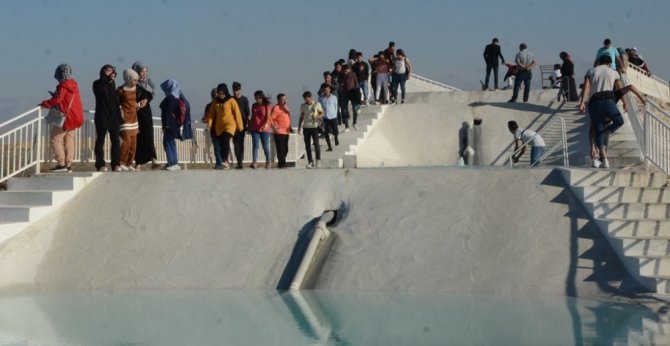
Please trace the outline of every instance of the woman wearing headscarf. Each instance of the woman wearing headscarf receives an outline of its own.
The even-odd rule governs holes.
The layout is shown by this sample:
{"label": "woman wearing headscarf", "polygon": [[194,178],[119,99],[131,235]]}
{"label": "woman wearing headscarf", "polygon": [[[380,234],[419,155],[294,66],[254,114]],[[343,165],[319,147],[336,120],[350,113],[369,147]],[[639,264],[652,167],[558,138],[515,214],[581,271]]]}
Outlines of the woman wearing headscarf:
{"label": "woman wearing headscarf", "polygon": [[221,156],[223,161],[221,166],[214,167],[218,169],[229,169],[230,147],[230,141],[237,132],[243,131],[244,127],[242,116],[238,103],[231,95],[227,86],[224,82],[217,86],[216,98],[209,109],[208,117],[213,121],[214,135],[213,142],[218,140],[220,148]]}
{"label": "woman wearing headscarf", "polygon": [[[169,79],[160,84],[160,86],[166,96],[160,104],[161,112],[161,119],[163,135],[163,143],[167,158],[167,162],[164,168],[169,171],[179,170],[177,151],[175,139],[185,140],[193,138],[191,123],[190,104],[181,91],[179,83],[173,79]],[[180,125],[176,119],[182,111],[181,104],[186,111],[184,124]]]}
{"label": "woman wearing headscarf", "polygon": [[138,96],[137,85],[140,76],[132,69],[126,69],[123,73],[124,85],[117,89],[117,93],[122,112],[123,121],[120,128],[121,136],[122,140],[120,160],[120,166],[121,171],[135,171],[132,165],[134,160],[137,142],[138,127],[137,114],[138,107],[137,96]]}
{"label": "woman wearing headscarf", "polygon": [[152,168],[159,167],[156,162],[157,156],[154,142],[153,117],[150,103],[155,95],[155,87],[153,82],[148,76],[148,67],[141,62],[137,61],[132,65],[132,69],[137,72],[139,76],[137,92],[138,108],[137,114],[139,130],[137,137],[137,146],[135,154],[135,169],[140,170],[140,165],[152,162]]}
{"label": "woman wearing headscarf", "polygon": [[94,122],[96,127],[95,156],[95,166],[98,171],[107,171],[104,152],[105,138],[109,132],[111,148],[111,166],[114,171],[120,170],[119,166],[120,154],[120,136],[119,132],[121,120],[121,116],[115,83],[116,71],[114,66],[107,64],[100,69],[100,78],[93,83],[93,93],[96,101]]}
{"label": "woman wearing headscarf", "polygon": [[56,68],[54,77],[59,83],[51,99],[45,100],[41,102],[40,106],[50,109],[54,108],[61,112],[65,118],[62,127],[53,126],[51,142],[57,166],[51,169],[51,172],[72,172],[71,166],[74,155],[74,131],[83,125],[83,107],[77,82],[73,79],[71,66],[67,64],[61,64]]}
{"label": "woman wearing headscarf", "polygon": [[579,97],[574,76],[574,64],[571,57],[569,53],[562,51],[559,55],[563,62],[560,68],[561,76],[562,74],[561,89],[563,90],[562,94],[565,95],[566,101],[574,102],[579,101]]}

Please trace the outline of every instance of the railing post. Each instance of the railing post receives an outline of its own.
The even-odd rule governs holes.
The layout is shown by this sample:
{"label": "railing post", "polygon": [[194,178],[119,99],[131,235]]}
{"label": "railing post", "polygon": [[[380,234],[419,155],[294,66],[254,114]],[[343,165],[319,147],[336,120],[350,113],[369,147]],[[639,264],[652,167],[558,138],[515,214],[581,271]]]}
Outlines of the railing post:
{"label": "railing post", "polygon": [[37,161],[36,170],[36,174],[40,174],[41,173],[42,151],[42,108],[40,107],[39,106],[37,116],[38,114],[37,129],[37,153],[36,157]]}

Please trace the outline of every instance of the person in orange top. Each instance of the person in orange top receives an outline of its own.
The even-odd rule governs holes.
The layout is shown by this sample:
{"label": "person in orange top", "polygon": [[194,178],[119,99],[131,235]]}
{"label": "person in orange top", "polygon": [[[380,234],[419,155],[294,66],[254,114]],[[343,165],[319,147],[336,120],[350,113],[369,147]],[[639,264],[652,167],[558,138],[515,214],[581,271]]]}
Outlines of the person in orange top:
{"label": "person in orange top", "polygon": [[277,154],[278,164],[278,168],[286,168],[286,159],[288,152],[288,146],[289,134],[294,132],[293,131],[291,124],[290,112],[287,105],[286,96],[283,94],[277,94],[277,104],[272,109],[271,114],[273,134]]}
{"label": "person in orange top", "polygon": [[230,147],[230,141],[235,133],[244,129],[240,110],[236,100],[232,97],[226,84],[222,83],[217,86],[216,98],[209,109],[208,118],[213,122],[212,127],[213,141],[218,141],[220,147],[221,157],[223,161],[221,165],[215,166],[215,169],[229,169]]}

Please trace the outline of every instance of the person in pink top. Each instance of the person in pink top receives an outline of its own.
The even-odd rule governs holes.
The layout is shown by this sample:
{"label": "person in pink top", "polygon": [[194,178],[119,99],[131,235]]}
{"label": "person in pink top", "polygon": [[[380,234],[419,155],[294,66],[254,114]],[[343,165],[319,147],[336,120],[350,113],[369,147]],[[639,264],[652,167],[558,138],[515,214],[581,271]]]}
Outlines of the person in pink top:
{"label": "person in pink top", "polygon": [[265,169],[270,168],[270,142],[269,142],[271,130],[271,104],[269,98],[261,90],[257,90],[254,94],[255,102],[252,106],[251,115],[249,122],[249,131],[252,136],[252,150],[253,162],[250,167],[253,169],[257,168],[257,164],[259,144],[259,141],[262,145],[266,161]]}
{"label": "person in pink top", "polygon": [[286,96],[283,94],[277,94],[277,104],[273,107],[271,112],[273,135],[277,152],[278,168],[286,168],[286,159],[288,152],[288,146],[289,134],[293,132],[291,125],[290,112],[287,105]]}

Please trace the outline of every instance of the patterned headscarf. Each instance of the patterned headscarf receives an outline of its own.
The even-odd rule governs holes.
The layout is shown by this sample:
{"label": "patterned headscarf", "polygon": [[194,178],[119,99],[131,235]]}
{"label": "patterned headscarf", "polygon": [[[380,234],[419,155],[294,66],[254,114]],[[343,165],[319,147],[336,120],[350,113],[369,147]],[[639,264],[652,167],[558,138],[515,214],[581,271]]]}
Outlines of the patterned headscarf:
{"label": "patterned headscarf", "polygon": [[58,80],[59,83],[69,79],[72,79],[72,69],[70,65],[68,64],[60,64],[56,69],[54,74],[54,78]]}
{"label": "patterned headscarf", "polygon": [[[141,87],[153,95],[155,92],[155,86],[152,80],[147,76],[145,79],[140,79],[138,83]],[[148,67],[146,65],[139,61],[138,61],[134,63],[133,62],[132,68],[135,72],[136,71],[139,75],[143,69]]]}

